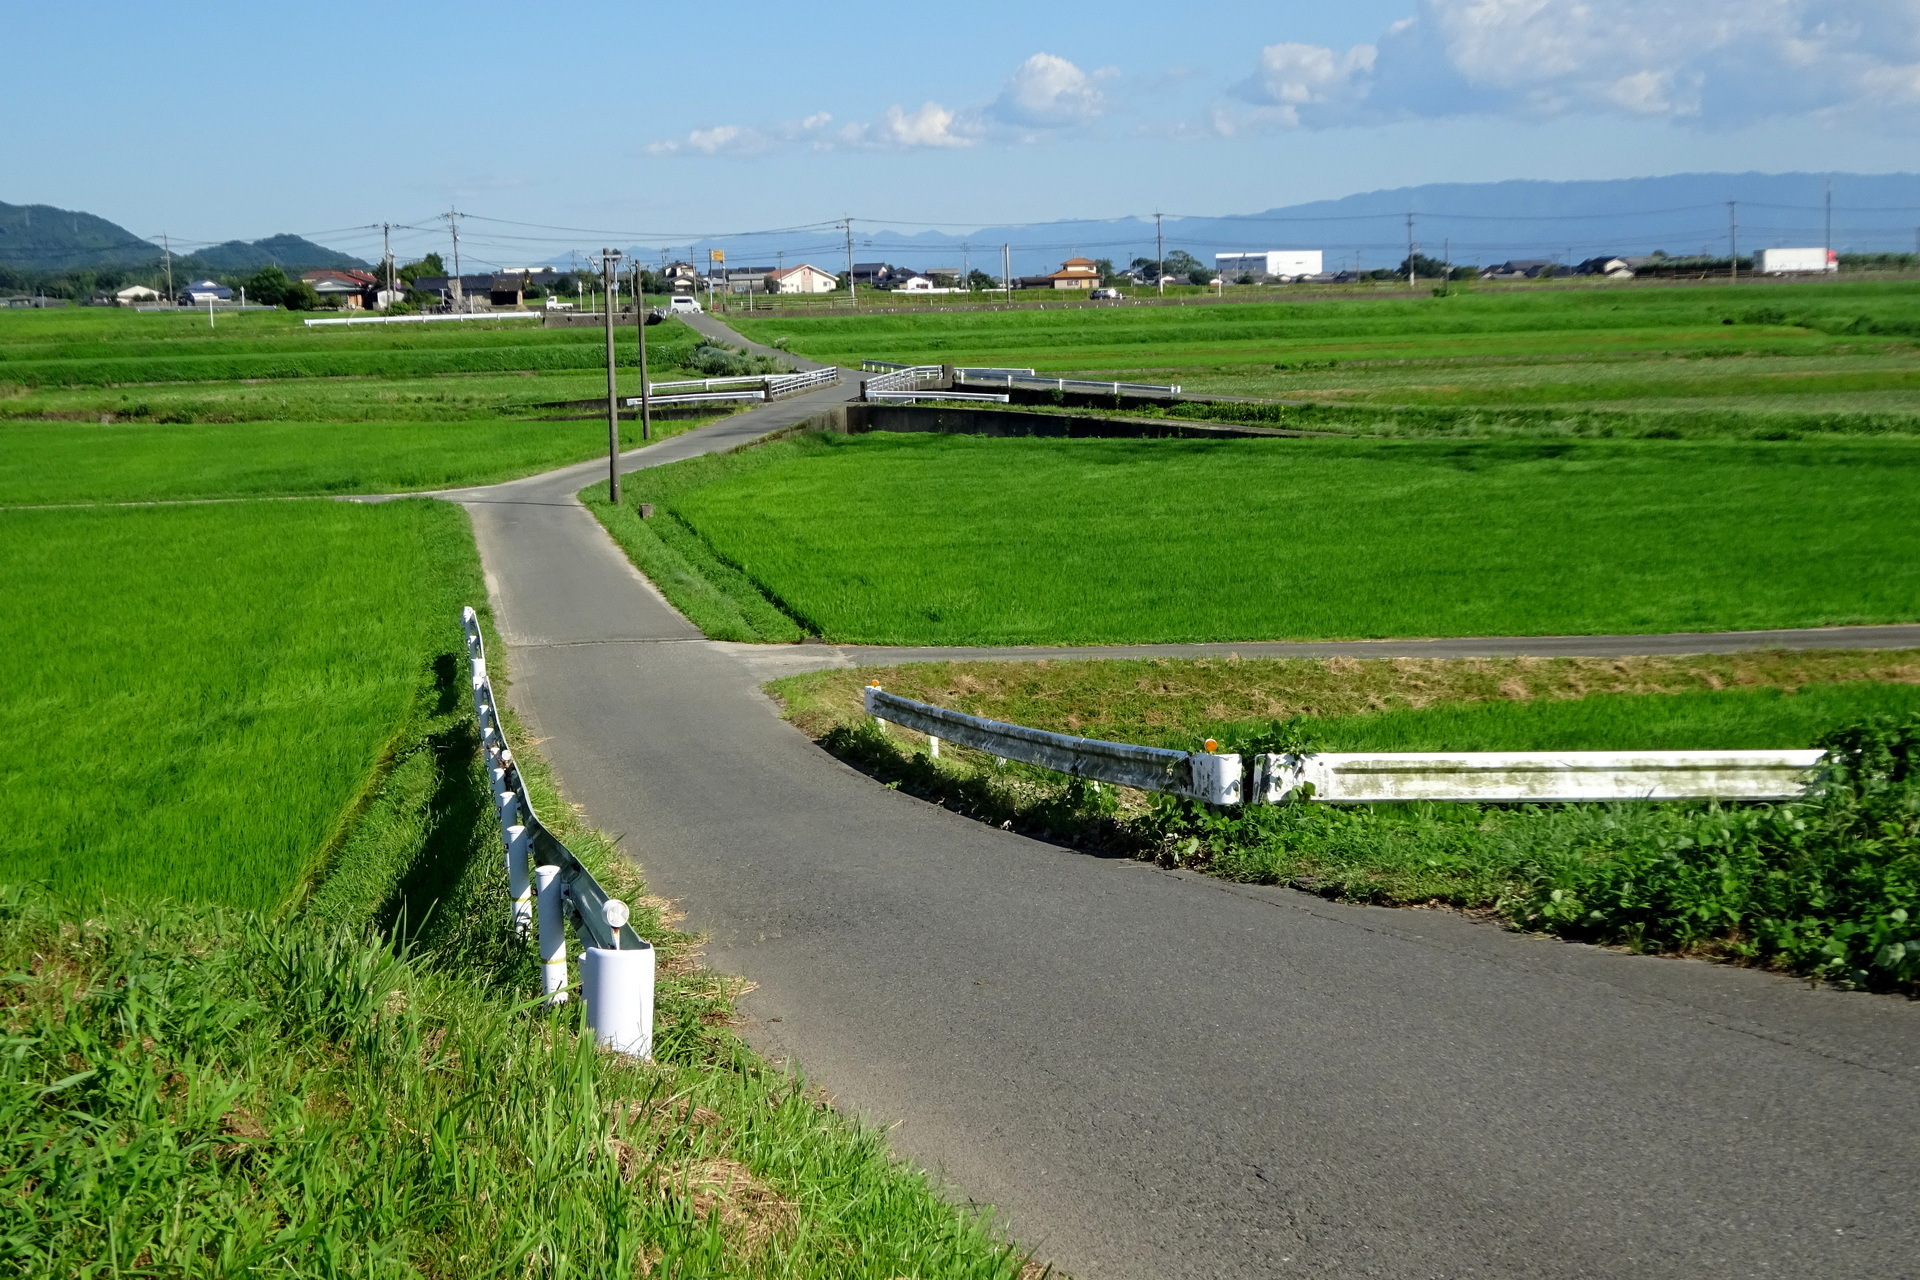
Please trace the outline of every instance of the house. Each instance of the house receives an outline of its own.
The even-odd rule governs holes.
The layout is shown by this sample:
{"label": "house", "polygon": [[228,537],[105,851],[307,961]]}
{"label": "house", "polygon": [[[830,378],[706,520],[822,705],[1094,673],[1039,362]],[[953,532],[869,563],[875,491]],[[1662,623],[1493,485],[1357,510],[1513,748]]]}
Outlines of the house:
{"label": "house", "polygon": [[1076,257],[1065,260],[1061,270],[1048,277],[1052,288],[1058,290],[1071,290],[1075,289],[1090,290],[1099,286],[1101,279],[1097,266],[1092,260]]}
{"label": "house", "polygon": [[691,263],[683,261],[675,261],[668,264],[663,270],[662,274],[667,283],[670,292],[678,294],[690,294],[697,291],[701,284],[701,278],[699,272]]}
{"label": "house", "polygon": [[883,262],[853,263],[851,274],[854,283],[872,288],[888,288],[895,277],[913,274]]}
{"label": "house", "polygon": [[1628,259],[1616,256],[1604,256],[1587,259],[1573,269],[1573,274],[1586,275],[1599,275],[1614,278],[1632,278],[1634,274],[1633,265]]}
{"label": "house", "polygon": [[182,288],[176,300],[181,306],[203,306],[210,302],[228,302],[233,300],[232,289],[211,280],[201,280],[187,285]]}
{"label": "house", "polygon": [[117,306],[131,306],[141,304],[158,303],[163,298],[159,291],[143,285],[131,285],[117,291],[111,295],[111,304]]}
{"label": "house", "polygon": [[717,277],[715,283],[722,291],[733,294],[767,293],[766,278],[773,273],[773,268],[759,267],[728,269]]}
{"label": "house", "polygon": [[809,264],[801,264],[795,267],[773,272],[767,276],[767,292],[782,294],[822,294],[834,292],[837,287],[837,279],[834,274]]}
{"label": "house", "polygon": [[912,292],[938,292],[932,277],[915,273],[895,278],[889,286],[893,291]]}
{"label": "house", "polygon": [[376,277],[364,271],[322,268],[303,272],[299,278],[315,290],[323,301],[332,301],[348,309],[361,309],[378,305],[373,296],[379,289],[379,282]]}
{"label": "house", "polygon": [[[493,306],[496,277],[490,274],[480,275],[463,275],[456,278],[445,276],[420,276],[415,278],[411,286],[412,290],[434,296],[442,305],[452,305],[457,298],[462,309],[477,307],[489,308]],[[518,279],[508,282],[503,292],[507,306],[517,305],[517,299],[522,297]]]}
{"label": "house", "polygon": [[1053,277],[1049,275],[1015,277],[1013,287],[1020,290],[1033,289],[1053,289]]}
{"label": "house", "polygon": [[1484,268],[1481,272],[1481,279],[1500,280],[1533,279],[1562,270],[1561,264],[1552,260],[1511,260],[1507,262]]}

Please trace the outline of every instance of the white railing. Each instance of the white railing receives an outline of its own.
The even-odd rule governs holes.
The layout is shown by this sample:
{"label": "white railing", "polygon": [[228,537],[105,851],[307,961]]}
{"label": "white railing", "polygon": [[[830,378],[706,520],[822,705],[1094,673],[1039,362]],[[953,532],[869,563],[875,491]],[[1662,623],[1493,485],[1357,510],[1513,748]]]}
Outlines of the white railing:
{"label": "white railing", "polygon": [[654,949],[630,927],[628,905],[610,897],[585,866],[539,819],[506,739],[486,661],[484,642],[474,609],[462,609],[476,721],[504,845],[513,929],[525,938],[537,926],[543,991],[550,1006],[567,1002],[568,978],[565,924],[570,917],[586,944],[579,961],[587,1022],[599,1045],[644,1058],[651,1056],[655,968]]}
{"label": "white railing", "polygon": [[1010,403],[1011,395],[1004,393],[990,393],[925,390],[921,391],[891,391],[869,392],[868,399],[874,401],[899,402],[913,402],[921,400],[942,400]]}
{"label": "white railing", "polygon": [[[869,400],[883,398],[889,394],[919,390],[942,380],[945,376],[944,367],[936,365],[894,366],[887,371],[862,382],[862,398]],[[863,369],[867,364],[880,362],[863,362]]]}
{"label": "white railing", "polygon": [[[755,400],[769,401],[835,384],[839,381],[839,368],[830,366],[819,370],[783,374],[738,376],[699,380],[683,380],[648,384],[648,400],[651,405],[681,404],[706,401]],[[627,397],[624,403],[629,408],[641,405],[640,397]],[[676,389],[698,387],[700,391],[682,392]],[[740,390],[715,390],[736,385]]]}
{"label": "white railing", "polygon": [[1036,374],[1031,370],[956,368],[954,374],[956,387],[962,384],[1000,385],[1009,389],[1052,390],[1099,394],[1165,396],[1175,396],[1182,392],[1181,384],[1170,385],[1048,377]]}
{"label": "white railing", "polygon": [[928,734],[935,755],[942,739],[1074,776],[1222,804],[1278,804],[1302,798],[1335,804],[1422,800],[1544,803],[1683,799],[1782,800],[1803,796],[1824,753],[1816,750],[1461,753],[1365,753],[1261,754],[1246,762],[1235,753],[1187,752],[1081,738],[986,719],[899,697],[870,684],[863,692],[868,715]]}
{"label": "white railing", "polygon": [[491,319],[540,319],[543,313],[538,311],[505,311],[499,312],[482,311],[468,313],[422,314],[314,319],[302,321],[306,327],[365,324],[456,322]]}

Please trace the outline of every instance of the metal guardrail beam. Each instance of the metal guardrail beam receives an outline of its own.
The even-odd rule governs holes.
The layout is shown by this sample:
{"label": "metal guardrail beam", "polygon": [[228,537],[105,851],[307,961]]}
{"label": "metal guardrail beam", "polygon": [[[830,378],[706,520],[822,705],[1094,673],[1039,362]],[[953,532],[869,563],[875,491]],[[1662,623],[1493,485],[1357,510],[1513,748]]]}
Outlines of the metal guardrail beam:
{"label": "metal guardrail beam", "polygon": [[942,739],[1074,776],[1221,804],[1277,804],[1300,798],[1329,803],[1416,801],[1557,803],[1713,799],[1752,801],[1789,800],[1804,795],[1825,753],[1816,749],[1715,751],[1263,754],[1252,758],[1246,786],[1242,785],[1242,757],[1231,753],[1188,752],[1087,739],[990,720],[888,694],[875,684],[863,692],[868,715],[928,734],[937,743]]}
{"label": "metal guardrail beam", "polygon": [[1329,753],[1255,756],[1250,797],[1254,803],[1282,803],[1296,793],[1334,804],[1422,800],[1544,803],[1688,799],[1783,800],[1801,797],[1825,752],[1818,750],[1450,753]]}
{"label": "metal guardrail beam", "polygon": [[1213,804],[1234,804],[1240,802],[1242,763],[1238,755],[1187,752],[1076,737],[986,719],[888,694],[877,686],[868,686],[864,692],[867,714],[942,739],[1081,778],[1148,791],[1186,796]]}
{"label": "metal guardrail beam", "polygon": [[[496,806],[503,810],[503,832],[514,826],[524,828],[524,837],[508,836],[509,879],[517,888],[527,882],[527,866],[558,866],[563,897],[581,932],[596,946],[612,949],[643,948],[648,945],[624,920],[616,926],[608,921],[605,908],[611,897],[574,853],[544,825],[534,809],[524,781],[508,749],[486,665],[484,643],[474,610],[466,608],[461,615],[470,663],[477,724],[495,779]],[[523,843],[526,858],[515,875],[513,843]],[[499,801],[502,795],[512,796],[510,804]],[[515,914],[524,928],[524,915]]]}
{"label": "metal guardrail beam", "polygon": [[[837,383],[840,377],[837,366],[819,370],[779,375],[759,375],[701,380],[688,380],[649,384],[648,402],[653,405],[663,405],[736,400],[770,400]],[[751,384],[756,390],[716,391],[713,387],[737,383]],[[660,395],[661,388],[690,387],[702,387],[703,391]],[[623,404],[630,409],[643,403],[639,397],[626,397]]]}

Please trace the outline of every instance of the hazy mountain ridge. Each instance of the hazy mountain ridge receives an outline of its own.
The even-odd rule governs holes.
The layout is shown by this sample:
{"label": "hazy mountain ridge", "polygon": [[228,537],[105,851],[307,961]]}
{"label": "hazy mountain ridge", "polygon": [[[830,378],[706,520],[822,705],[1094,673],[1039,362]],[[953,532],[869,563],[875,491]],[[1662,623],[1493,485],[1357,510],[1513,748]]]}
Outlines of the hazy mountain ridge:
{"label": "hazy mountain ridge", "polygon": [[[1276,207],[1246,215],[1164,217],[1166,249],[1184,249],[1209,261],[1219,251],[1322,248],[1328,266],[1389,267],[1405,257],[1410,210],[1420,252],[1462,263],[1493,263],[1516,257],[1576,261],[1602,254],[1726,254],[1731,213],[1738,221],[1736,245],[1742,254],[1764,247],[1822,245],[1826,234],[1824,200],[1829,181],[1833,191],[1833,248],[1855,252],[1912,251],[1920,221],[1920,174],[1688,173],[1649,178],[1425,184]],[[856,218],[853,257],[858,261],[887,260],[919,269],[967,265],[999,275],[1003,244],[1010,246],[1015,274],[1054,269],[1069,254],[1127,260],[1156,254],[1152,216],[1070,220],[1023,226],[988,226],[969,233],[866,231]],[[808,233],[718,238],[671,250],[676,258],[691,250],[702,264],[709,248],[725,249],[730,264],[759,266],[805,261],[843,271],[847,251],[837,229]],[[1200,196],[1177,192],[1168,205],[1200,203]],[[659,248],[634,249],[645,262],[659,258]]]}
{"label": "hazy mountain ridge", "polygon": [[[152,267],[164,258],[162,246],[97,215],[45,205],[13,205],[0,202],[0,266],[28,272],[58,272]],[[250,242],[235,240],[185,253],[175,250],[176,273],[199,271],[221,273],[249,272],[273,264],[293,271],[321,267],[366,267],[365,261],[285,233]]]}

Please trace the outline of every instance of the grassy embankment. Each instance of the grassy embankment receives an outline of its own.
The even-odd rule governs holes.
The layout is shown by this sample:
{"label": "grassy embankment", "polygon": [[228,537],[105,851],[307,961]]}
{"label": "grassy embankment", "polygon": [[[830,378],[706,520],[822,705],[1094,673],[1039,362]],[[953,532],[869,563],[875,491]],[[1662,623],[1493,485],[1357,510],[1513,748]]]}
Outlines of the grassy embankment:
{"label": "grassy embankment", "polygon": [[1914,433],[1920,410],[1920,288],[1911,281],[1846,281],[1734,286],[1617,287],[1564,291],[1464,291],[1448,297],[1388,300],[1342,299],[1200,307],[882,316],[731,318],[746,334],[822,360],[875,359],[1034,367],[1048,373],[1179,383],[1190,393],[1296,400],[1305,404],[1265,410],[1187,405],[1175,413],[1342,433],[1410,435],[1751,436]]}
{"label": "grassy embankment", "polygon": [[964,644],[1075,643],[1726,630],[1913,620],[1920,609],[1920,525],[1912,501],[1920,454],[1912,440],[1765,442],[1077,441],[879,435],[817,436],[651,470],[633,477],[633,498],[663,506],[665,517],[646,522],[594,505],[637,562],[696,623],[720,638],[787,640],[807,633],[846,643]]}
{"label": "grassy embankment", "polygon": [[1023,1265],[981,1219],[946,1202],[919,1172],[892,1162],[879,1135],[842,1120],[791,1078],[754,1058],[729,1030],[734,984],[698,966],[698,940],[681,934],[608,840],[578,826],[527,742],[516,741],[540,809],[634,913],[661,953],[656,1064],[634,1064],[595,1053],[579,1036],[577,1003],[555,1019],[535,1013],[532,952],[508,934],[504,874],[468,705],[457,607],[486,599],[463,513],[439,503],[229,502],[211,505],[0,513],[5,592],[0,637],[21,660],[1,699],[14,744],[1,776],[11,818],[1,848],[0,965],[12,975],[0,1003],[0,1267],[23,1274],[614,1275],[1014,1277]]}
{"label": "grassy embankment", "polygon": [[[0,315],[0,505],[301,494],[402,492],[492,482],[592,457],[605,448],[605,417],[565,403],[605,398],[604,339],[592,328],[548,330],[528,321],[306,329],[285,312],[221,316],[213,330],[189,316],[89,309]],[[671,321],[648,332],[653,378],[674,377],[697,342],[686,326]],[[623,391],[638,389],[631,328],[622,332]],[[712,419],[656,421],[655,436],[670,435]],[[623,444],[640,444],[638,423],[622,422]]]}
{"label": "grassy embankment", "polygon": [[[1080,845],[1253,882],[1285,884],[1347,900],[1393,905],[1445,905],[1489,912],[1521,926],[1630,947],[1758,963],[1865,987],[1920,992],[1920,653],[1859,651],[1626,659],[1061,661],[1041,663],[942,663],[811,673],[768,685],[795,722],[824,746],[887,782],[984,821]],[[1060,732],[1195,750],[1209,736],[1230,750],[1482,750],[1735,749],[1834,744],[1834,758],[1852,763],[1811,800],[1789,805],[1628,804],[1567,806],[1448,804],[1251,807],[1221,815],[1188,803],[1093,787],[948,744],[935,761],[917,733],[876,730],[860,710],[859,688],[871,678],[907,697]],[[1843,726],[1879,723],[1880,728],[1832,739]]]}

